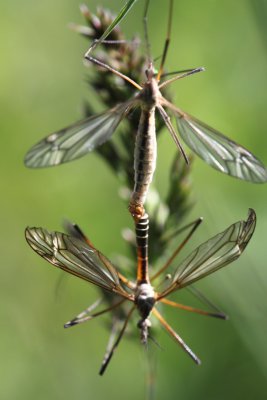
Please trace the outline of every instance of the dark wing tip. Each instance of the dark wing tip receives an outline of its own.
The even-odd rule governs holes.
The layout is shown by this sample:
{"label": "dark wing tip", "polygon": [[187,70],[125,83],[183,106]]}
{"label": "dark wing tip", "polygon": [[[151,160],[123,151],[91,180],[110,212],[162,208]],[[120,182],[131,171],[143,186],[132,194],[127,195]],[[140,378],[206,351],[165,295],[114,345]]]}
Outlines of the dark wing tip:
{"label": "dark wing tip", "polygon": [[253,208],[249,208],[248,213],[248,221],[246,222],[249,222],[249,220],[254,221],[256,221],[256,213],[254,209]]}
{"label": "dark wing tip", "polygon": [[256,217],[256,213],[254,209],[250,208],[249,207],[248,216],[248,217],[244,224],[240,237],[240,241],[239,243],[241,252],[245,249],[253,234],[256,226],[256,222],[257,218]]}
{"label": "dark wing tip", "polygon": [[212,316],[216,318],[224,320],[228,320],[229,318],[227,314],[226,316],[226,314],[222,312],[217,312],[219,313],[211,313]]}

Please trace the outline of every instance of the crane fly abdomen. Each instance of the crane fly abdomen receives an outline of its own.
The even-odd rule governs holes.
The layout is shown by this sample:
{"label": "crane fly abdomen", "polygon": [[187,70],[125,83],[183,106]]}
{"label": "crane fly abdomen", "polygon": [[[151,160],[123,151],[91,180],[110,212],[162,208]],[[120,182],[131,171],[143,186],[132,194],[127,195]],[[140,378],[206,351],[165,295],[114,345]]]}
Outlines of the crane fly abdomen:
{"label": "crane fly abdomen", "polygon": [[134,218],[139,219],[143,216],[145,211],[143,205],[145,201],[150,184],[152,180],[156,165],[157,149],[155,122],[155,106],[150,107],[142,107],[141,115],[135,142],[134,161],[134,188],[130,200],[129,209]]}
{"label": "crane fly abdomen", "polygon": [[136,227],[135,229],[136,233],[137,255],[137,262],[138,260],[137,269],[137,285],[145,284],[149,284],[148,261],[148,246],[149,226],[149,222],[148,215],[145,213],[136,223]]}

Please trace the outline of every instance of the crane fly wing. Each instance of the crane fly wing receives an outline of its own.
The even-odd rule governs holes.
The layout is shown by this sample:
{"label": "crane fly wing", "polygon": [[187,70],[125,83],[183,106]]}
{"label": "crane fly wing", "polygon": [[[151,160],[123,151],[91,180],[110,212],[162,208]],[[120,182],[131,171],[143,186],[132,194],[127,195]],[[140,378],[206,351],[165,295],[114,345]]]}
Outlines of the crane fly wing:
{"label": "crane fly wing", "polygon": [[102,144],[109,139],[123,118],[134,105],[134,101],[132,100],[115,107],[103,113],[87,118],[50,135],[42,140],[31,148],[27,153],[25,157],[25,166],[32,168],[40,168],[58,165],[81,157],[91,151],[96,147]]}
{"label": "crane fly wing", "polygon": [[[71,236],[81,240],[87,243],[91,249],[95,249],[95,247],[88,237],[87,237],[78,225],[74,223],[72,223],[65,219],[64,223],[64,227],[67,234]],[[118,271],[117,271],[120,281],[121,282],[129,288],[131,289],[135,289],[135,283],[134,283],[130,281],[123,275]],[[104,294],[107,296],[107,293]]]}
{"label": "crane fly wing", "polygon": [[124,290],[120,283],[118,272],[108,259],[100,252],[83,241],[59,232],[49,232],[42,228],[31,228],[27,227],[25,232],[25,236],[28,243],[34,251],[53,265],[96,285],[110,292],[113,292],[129,300],[131,296]]}
{"label": "crane fly wing", "polygon": [[246,247],[252,236],[256,225],[256,215],[254,210],[250,209],[247,221],[239,221],[233,224],[224,231],[218,234],[198,247],[181,263],[175,272],[169,286],[164,292],[159,294],[159,299],[164,297],[176,290],[184,287],[210,274],[232,262],[240,256]]}
{"label": "crane fly wing", "polygon": [[161,104],[170,108],[175,113],[178,130],[182,138],[191,150],[212,167],[222,172],[239,179],[255,183],[263,183],[267,182],[267,170],[263,164],[251,153],[243,147],[194,117],[188,114],[183,112],[165,99],[163,99]]}

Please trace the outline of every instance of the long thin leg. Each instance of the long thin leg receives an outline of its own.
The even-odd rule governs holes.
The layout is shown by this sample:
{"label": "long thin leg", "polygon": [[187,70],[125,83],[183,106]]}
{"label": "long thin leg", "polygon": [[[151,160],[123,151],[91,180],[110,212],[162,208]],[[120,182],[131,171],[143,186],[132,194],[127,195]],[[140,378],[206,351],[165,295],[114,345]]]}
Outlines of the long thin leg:
{"label": "long thin leg", "polygon": [[115,319],[112,323],[111,331],[108,342],[105,353],[103,359],[101,366],[108,357],[114,344],[114,340],[116,335],[118,331],[118,327],[119,323],[120,322],[118,318],[115,318]]}
{"label": "long thin leg", "polygon": [[199,72],[205,71],[205,68],[203,67],[199,67],[187,72],[180,75],[174,77],[164,82],[159,85],[159,89],[163,89],[162,88],[177,80]]}
{"label": "long thin leg", "polygon": [[164,48],[161,63],[158,74],[157,75],[157,81],[159,82],[161,78],[167,54],[168,48],[169,48],[171,32],[172,19],[173,9],[173,0],[170,0],[169,13],[168,22],[167,33]]}
{"label": "long thin leg", "polygon": [[93,42],[97,43],[106,44],[112,44],[110,45],[117,44],[140,44],[140,40],[138,39],[137,41],[136,39],[132,40],[124,40],[126,39],[118,40],[105,40],[101,41],[97,39]]}
{"label": "long thin leg", "polygon": [[[163,241],[167,242],[171,240],[185,231],[189,228],[193,226],[194,227],[197,223],[197,227],[201,222],[202,224],[203,219],[204,218],[200,217],[195,220],[180,228],[179,228],[168,234],[163,234],[162,239]],[[195,227],[194,229],[196,229]]]}
{"label": "long thin leg", "polygon": [[95,58],[94,58],[88,54],[86,54],[85,57],[87,60],[97,65],[102,67],[118,76],[124,80],[128,82],[138,89],[142,91],[142,87],[137,83],[133,80],[127,76],[121,73],[107,64]]}
{"label": "long thin leg", "polygon": [[200,300],[203,304],[207,305],[217,313],[221,314],[223,319],[227,320],[230,317],[223,312],[212,302],[198,289],[196,288],[192,285],[189,286],[185,288],[188,291]]}
{"label": "long thin leg", "polygon": [[167,305],[181,309],[191,312],[197,313],[199,314],[213,317],[223,319],[225,320],[226,318],[225,314],[221,313],[217,313],[205,311],[200,309],[185,305],[178,303],[175,302],[165,298],[163,298],[159,300],[161,301],[161,302]]}
{"label": "long thin leg", "polygon": [[87,243],[90,247],[95,248],[95,247],[91,241],[84,233],[80,227],[75,223],[73,223],[67,220],[64,220],[63,223],[64,230],[71,236],[80,239],[78,240],[82,240]]}
{"label": "long thin leg", "polygon": [[[107,28],[100,38],[100,39],[97,40],[97,43],[94,40],[91,45],[87,51],[85,55],[87,55],[95,48],[97,44],[103,42],[118,24],[124,17],[129,11],[132,7],[136,0],[128,0],[127,2],[122,8],[117,16],[113,21]],[[88,8],[82,4],[81,9],[81,10],[84,16],[86,17],[89,12]]]}
{"label": "long thin leg", "polygon": [[96,308],[97,308],[99,304],[103,301],[103,298],[99,298],[92,304],[70,321],[64,324],[65,329],[66,328],[80,323],[83,322],[84,317],[86,316]]}
{"label": "long thin leg", "polygon": [[148,16],[148,11],[150,0],[146,0],[145,8],[144,13],[143,21],[144,27],[144,34],[146,49],[148,61],[148,64],[152,63],[151,62],[151,55],[149,38],[148,31],[148,21],[147,14]]}
{"label": "long thin leg", "polygon": [[170,326],[158,311],[154,306],[152,312],[159,321],[171,336],[182,348],[193,360],[197,365],[201,364],[201,362],[200,360],[193,352],[189,347],[182,339]]}
{"label": "long thin leg", "polygon": [[175,75],[179,75],[183,73],[190,72],[196,69],[197,68],[186,68],[188,69],[174,71],[168,72],[161,75],[161,78],[165,78],[166,77]]}
{"label": "long thin leg", "polygon": [[157,104],[157,109],[158,109],[169,131],[175,143],[176,144],[185,160],[185,161],[188,165],[189,163],[188,157],[187,157],[183,148],[171,123],[170,118],[162,106],[158,105]]}
{"label": "long thin leg", "polygon": [[123,275],[117,271],[118,273],[119,278],[122,283],[126,286],[131,289],[135,289],[136,287],[136,285],[132,282],[129,280]]}
{"label": "long thin leg", "polygon": [[200,218],[193,222],[193,226],[187,235],[177,248],[173,253],[171,256],[163,266],[157,273],[152,276],[151,281],[151,282],[155,279],[167,269],[172,262],[182,249],[189,240],[198,227],[202,221],[202,218]]}
{"label": "long thin leg", "polygon": [[103,375],[113,355],[115,350],[118,346],[120,342],[128,324],[130,318],[135,308],[135,306],[133,306],[129,312],[123,326],[121,331],[119,334],[117,339],[110,350],[109,353],[107,353],[105,358],[103,360],[99,373],[101,375]]}
{"label": "long thin leg", "polygon": [[[75,325],[86,322],[87,321],[92,319],[105,313],[113,310],[119,306],[124,302],[125,302],[125,299],[123,299],[121,300],[115,304],[105,309],[93,314],[89,315],[86,314],[88,314],[86,311],[86,310],[70,321],[65,324],[64,327],[67,328],[68,328]],[[79,316],[83,315],[82,316],[82,317]]]}
{"label": "long thin leg", "polygon": [[[92,36],[92,31],[90,27],[74,23],[69,23],[68,25],[69,29],[90,39]],[[124,39],[120,40],[106,40],[94,39],[93,41],[95,45],[102,44],[112,44],[110,45],[117,44],[140,44],[140,40],[135,40],[137,39],[132,40],[128,40]]]}

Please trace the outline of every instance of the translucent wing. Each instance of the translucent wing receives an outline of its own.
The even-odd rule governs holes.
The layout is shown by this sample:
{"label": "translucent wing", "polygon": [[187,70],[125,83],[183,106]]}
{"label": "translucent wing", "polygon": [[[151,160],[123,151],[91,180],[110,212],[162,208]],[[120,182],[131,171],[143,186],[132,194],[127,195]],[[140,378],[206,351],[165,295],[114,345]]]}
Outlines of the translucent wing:
{"label": "translucent wing", "polygon": [[193,152],[194,152],[207,163],[216,169],[231,176],[247,181],[255,183],[263,183],[267,182],[267,170],[263,164],[252,154],[246,149],[197,119],[189,115],[184,113],[175,107],[171,107],[176,115],[177,126],[180,134],[183,139]]}
{"label": "translucent wing", "polygon": [[[69,222],[70,221],[65,220],[64,223],[64,227],[67,234],[71,236],[81,240],[87,243],[91,249],[95,249],[94,245],[77,224]],[[135,283],[134,283],[130,281],[123,275],[121,273],[117,271],[118,276],[121,282],[129,288],[131,289],[135,289]],[[110,296],[110,294],[106,293],[105,292],[105,297]]]}
{"label": "translucent wing", "polygon": [[32,147],[25,156],[25,166],[33,168],[39,168],[53,166],[67,162],[81,157],[103,143],[108,140],[126,114],[133,105],[133,100],[119,105],[101,114],[87,118],[57,132],[50,135]]}
{"label": "translucent wing", "polygon": [[53,265],[96,285],[110,292],[113,292],[121,296],[131,300],[131,296],[122,287],[119,280],[118,273],[111,263],[104,255],[94,248],[92,248],[86,243],[78,239],[59,232],[49,232],[42,228],[31,228],[27,227],[25,232],[25,236],[28,243],[34,251]]}
{"label": "translucent wing", "polygon": [[224,231],[218,234],[195,249],[180,265],[177,269],[169,286],[164,292],[159,294],[159,299],[166,296],[173,291],[191,284],[196,281],[210,274],[232,262],[239,257],[244,250],[252,236],[256,225],[256,215],[254,210],[250,209],[247,221],[239,221],[229,227]]}

